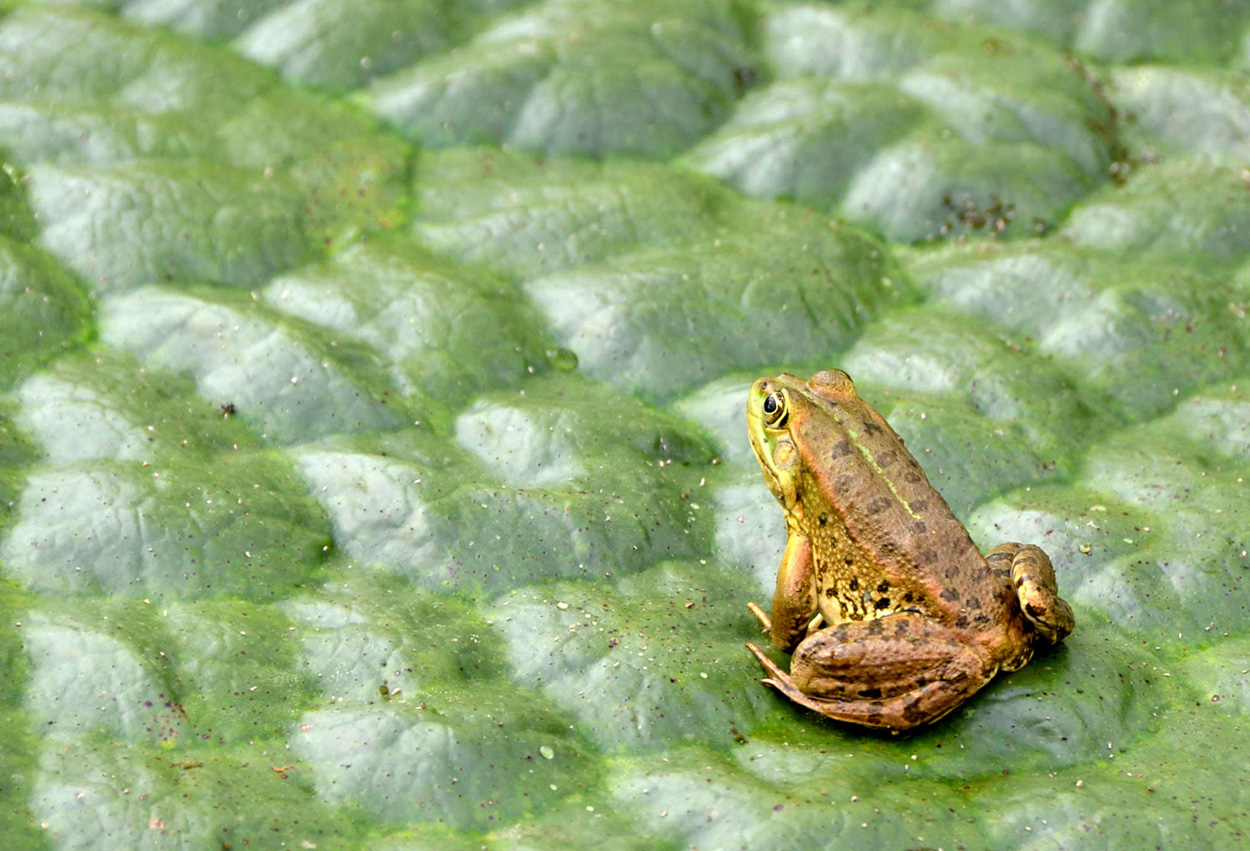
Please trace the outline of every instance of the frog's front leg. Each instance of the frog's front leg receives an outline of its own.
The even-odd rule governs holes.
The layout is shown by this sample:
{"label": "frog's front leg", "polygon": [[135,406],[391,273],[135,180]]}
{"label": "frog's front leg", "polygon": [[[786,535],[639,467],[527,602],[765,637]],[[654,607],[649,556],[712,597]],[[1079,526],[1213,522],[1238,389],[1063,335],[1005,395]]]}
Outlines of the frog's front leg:
{"label": "frog's front leg", "polygon": [[998,666],[965,643],[966,636],[916,613],[904,612],[873,620],[846,623],[822,630],[802,641],[792,656],[790,675],[785,673],[754,645],[748,645],[769,676],[763,682],[776,688],[796,703],[838,720],[898,731],[933,722],[950,712],[992,679]]}
{"label": "frog's front leg", "polygon": [[790,532],[778,572],[770,620],[751,602],[748,607],[769,633],[774,646],[785,652],[790,652],[808,635],[808,626],[816,609],[815,588],[811,542],[806,536]]}

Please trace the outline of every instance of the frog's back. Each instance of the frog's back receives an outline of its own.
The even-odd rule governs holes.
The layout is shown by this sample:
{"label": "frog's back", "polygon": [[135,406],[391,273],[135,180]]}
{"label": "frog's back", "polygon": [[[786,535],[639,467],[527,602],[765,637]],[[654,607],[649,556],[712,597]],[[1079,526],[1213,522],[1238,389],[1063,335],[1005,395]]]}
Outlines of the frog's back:
{"label": "frog's back", "polygon": [[804,492],[823,495],[822,504],[809,506],[808,526],[816,558],[817,591],[826,620],[861,620],[907,610],[920,611],[951,625],[975,629],[987,627],[1001,619],[1011,591],[994,573],[944,499],[929,482],[919,464],[881,415],[856,396],[825,402],[831,422],[828,441],[814,440],[809,447],[825,446],[826,457],[807,457],[805,467],[814,480]]}

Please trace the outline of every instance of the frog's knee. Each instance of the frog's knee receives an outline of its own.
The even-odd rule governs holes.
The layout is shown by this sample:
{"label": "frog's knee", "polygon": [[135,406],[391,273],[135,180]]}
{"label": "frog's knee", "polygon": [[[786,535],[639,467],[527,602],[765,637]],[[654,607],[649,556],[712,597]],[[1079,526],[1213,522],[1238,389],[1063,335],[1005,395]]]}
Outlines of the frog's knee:
{"label": "frog's knee", "polygon": [[1075,625],[1073,612],[1068,604],[1059,596],[1056,576],[1049,558],[1044,551],[1032,544],[1020,548],[1013,558],[1011,577],[1022,612],[1038,634],[1052,644],[1058,642],[1071,633]]}
{"label": "frog's knee", "polygon": [[1057,592],[1057,582],[1054,570],[1048,555],[1040,548],[1034,545],[1023,545],[1013,556],[1011,566],[1012,581],[1017,590],[1021,589],[1025,584],[1030,583],[1043,587],[1053,592]]}
{"label": "frog's knee", "polygon": [[986,560],[992,564],[1005,562],[1009,568],[1015,555],[1020,549],[1022,545],[1016,542],[1007,542],[996,546],[985,555]]}
{"label": "frog's knee", "polygon": [[985,558],[996,578],[1005,584],[1010,582],[1013,562],[1016,554],[1020,549],[1022,545],[1015,542],[999,544],[987,553]]}

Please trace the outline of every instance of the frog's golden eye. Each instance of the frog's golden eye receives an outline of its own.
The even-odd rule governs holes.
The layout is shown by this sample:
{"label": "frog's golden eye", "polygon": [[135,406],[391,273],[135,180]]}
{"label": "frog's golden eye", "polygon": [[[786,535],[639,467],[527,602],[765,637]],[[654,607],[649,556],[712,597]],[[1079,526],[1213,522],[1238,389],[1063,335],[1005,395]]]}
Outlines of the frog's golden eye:
{"label": "frog's golden eye", "polygon": [[765,424],[769,426],[778,426],[783,425],[786,414],[785,398],[783,394],[779,392],[770,393],[765,399],[762,406]]}

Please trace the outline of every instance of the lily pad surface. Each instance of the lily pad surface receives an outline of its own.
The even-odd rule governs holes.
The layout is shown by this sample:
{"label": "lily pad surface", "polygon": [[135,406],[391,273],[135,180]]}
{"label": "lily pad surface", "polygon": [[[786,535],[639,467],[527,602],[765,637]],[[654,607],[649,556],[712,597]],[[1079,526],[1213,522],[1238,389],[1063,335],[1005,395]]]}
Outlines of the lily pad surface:
{"label": "lily pad surface", "polygon": [[[323,849],[1241,847],[1250,828],[1250,523],[1250,3],[1147,0],[816,2],[541,0],[113,0],[52,3],[16,0],[0,7],[0,581],[0,835],[8,849],[318,848]],[[890,736],[827,721],[767,690],[744,643],[762,638],[746,603],[769,604],[787,531],[745,435],[744,402],[757,377],[842,367],[900,435],[981,549],[1020,540],[1046,548],[1077,618],[1076,632],[927,728]]]}

